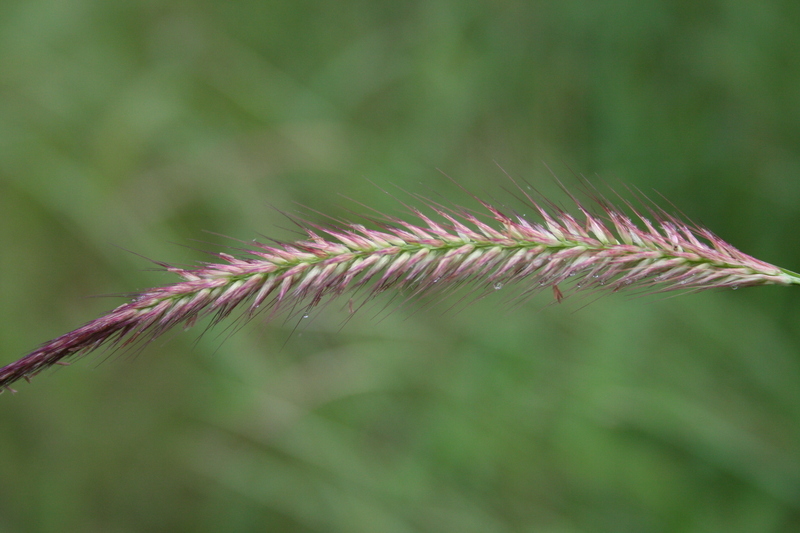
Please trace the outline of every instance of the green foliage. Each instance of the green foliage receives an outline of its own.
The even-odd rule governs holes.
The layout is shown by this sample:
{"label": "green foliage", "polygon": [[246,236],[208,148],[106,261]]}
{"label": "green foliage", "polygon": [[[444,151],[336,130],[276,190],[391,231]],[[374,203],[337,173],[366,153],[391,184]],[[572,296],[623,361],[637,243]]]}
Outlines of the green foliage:
{"label": "green foliage", "polygon": [[[516,207],[493,160],[556,197],[544,160],[567,182],[572,169],[659,192],[748,254],[797,271],[796,229],[800,220],[800,91],[798,6],[791,2],[455,2],[134,2],[10,0],[0,4],[0,364],[122,303],[119,298],[84,298],[143,289],[170,281],[133,252],[178,264],[209,259],[175,242],[212,250],[237,243],[203,233],[205,229],[246,240],[265,234],[287,240],[297,236],[278,211],[300,204],[339,217],[361,209],[338,193],[388,213],[402,212],[391,186],[461,204],[468,202],[435,167],[481,194]],[[231,337],[225,329],[165,337],[135,356],[92,356],[0,400],[0,531],[550,531],[796,531],[800,523],[800,301],[792,288],[760,288],[662,300],[611,296],[553,305],[547,296],[518,307],[503,304],[503,290],[460,311],[414,302],[387,314],[381,300],[350,318],[345,301],[297,323],[253,324]]]}

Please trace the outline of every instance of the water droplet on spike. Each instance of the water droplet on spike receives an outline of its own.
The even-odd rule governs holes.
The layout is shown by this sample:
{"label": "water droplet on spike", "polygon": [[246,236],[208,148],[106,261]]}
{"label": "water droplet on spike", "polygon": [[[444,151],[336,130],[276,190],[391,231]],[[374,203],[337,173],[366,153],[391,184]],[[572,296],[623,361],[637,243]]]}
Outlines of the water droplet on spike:
{"label": "water droplet on spike", "polygon": [[499,290],[502,289],[503,285],[501,282],[498,282],[494,283],[494,288],[495,290]]}

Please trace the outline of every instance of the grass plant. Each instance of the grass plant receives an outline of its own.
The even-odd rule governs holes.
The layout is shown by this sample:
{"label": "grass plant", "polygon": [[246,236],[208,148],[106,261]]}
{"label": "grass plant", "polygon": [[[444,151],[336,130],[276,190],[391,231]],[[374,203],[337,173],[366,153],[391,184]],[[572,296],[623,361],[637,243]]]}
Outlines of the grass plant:
{"label": "grass plant", "polygon": [[479,213],[463,208],[450,208],[419,197],[431,214],[409,206],[416,222],[383,216],[371,220],[374,229],[361,224],[341,222],[325,226],[297,219],[307,236],[306,240],[272,244],[252,243],[238,256],[217,252],[218,261],[189,269],[158,263],[183,279],[179,283],[147,290],[110,312],[43,345],[22,358],[0,369],[0,392],[21,379],[29,380],[46,369],[102,347],[122,348],[153,339],[178,325],[192,326],[198,319],[212,314],[212,326],[240,308],[245,321],[266,310],[270,318],[282,311],[305,313],[332,297],[361,294],[358,306],[390,288],[408,297],[436,295],[464,285],[480,293],[510,285],[517,286],[516,300],[550,287],[557,302],[576,291],[612,291],[639,289],[649,292],[692,291],[774,284],[785,285],[800,284],[800,275],[746,255],[708,230],[667,212],[643,198],[641,210],[623,200],[631,215],[594,190],[588,194],[595,209],[591,209],[567,191],[575,207],[575,215],[546,199],[535,198],[529,186],[516,184],[521,200],[541,217],[536,223],[519,214],[510,215],[474,196],[485,212]]}

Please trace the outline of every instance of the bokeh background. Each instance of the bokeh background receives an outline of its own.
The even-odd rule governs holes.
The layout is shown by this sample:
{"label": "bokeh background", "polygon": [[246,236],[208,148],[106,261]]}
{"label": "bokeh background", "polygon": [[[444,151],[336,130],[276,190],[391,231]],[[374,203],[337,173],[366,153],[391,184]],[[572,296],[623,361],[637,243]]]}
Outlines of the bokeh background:
{"label": "bokeh background", "polygon": [[[171,282],[175,277],[154,270],[146,258],[182,264],[209,260],[202,250],[223,251],[238,239],[298,237],[283,211],[303,214],[316,222],[366,211],[359,203],[399,216],[409,192],[476,207],[440,170],[483,197],[516,208],[504,170],[563,202],[549,169],[572,186],[578,175],[661,193],[690,216],[748,253],[791,269],[800,269],[800,3],[791,0],[611,1],[212,1],[3,0],[0,4],[0,363],[5,364],[124,301],[112,296]],[[223,327],[198,339],[201,328],[165,336],[139,354],[107,358],[101,353],[18,386],[19,394],[0,396],[0,532],[269,531],[304,532],[787,532],[800,530],[800,290],[769,287],[660,299],[612,295],[590,305],[578,298],[553,307],[549,293],[513,307],[499,293],[455,311],[423,301],[383,314],[378,306],[351,318],[338,302],[304,320],[256,322],[232,337]]]}

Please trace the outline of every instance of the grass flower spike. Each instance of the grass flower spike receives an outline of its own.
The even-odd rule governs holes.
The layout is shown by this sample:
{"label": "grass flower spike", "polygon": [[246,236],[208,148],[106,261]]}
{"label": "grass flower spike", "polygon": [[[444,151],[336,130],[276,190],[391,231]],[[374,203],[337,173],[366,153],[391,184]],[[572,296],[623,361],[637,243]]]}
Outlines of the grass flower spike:
{"label": "grass flower spike", "polygon": [[0,393],[22,378],[28,380],[41,371],[101,347],[123,347],[140,340],[150,340],[179,324],[192,325],[199,317],[213,315],[212,325],[240,307],[246,319],[266,309],[271,315],[282,310],[310,309],[327,299],[360,290],[365,300],[389,289],[407,292],[410,296],[434,293],[467,284],[480,291],[516,283],[521,298],[544,288],[551,288],[558,301],[573,291],[640,289],[651,292],[743,287],[770,284],[800,284],[800,276],[744,254],[708,230],[682,220],[658,208],[649,208],[645,217],[628,204],[633,216],[627,215],[598,194],[592,197],[598,214],[594,214],[574,198],[576,216],[547,201],[536,201],[521,187],[525,202],[542,218],[534,223],[521,216],[511,216],[478,198],[486,213],[480,215],[465,209],[451,209],[426,201],[432,216],[411,208],[417,222],[382,218],[373,230],[357,223],[327,228],[305,222],[306,240],[276,245],[254,244],[240,257],[219,253],[220,262],[189,269],[162,265],[183,280],[165,287],[151,289],[97,319],[48,342],[21,359],[0,369]]}

